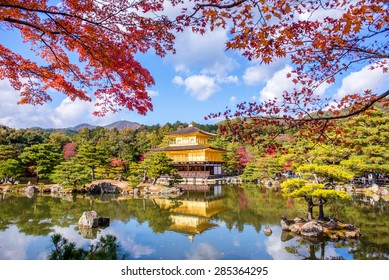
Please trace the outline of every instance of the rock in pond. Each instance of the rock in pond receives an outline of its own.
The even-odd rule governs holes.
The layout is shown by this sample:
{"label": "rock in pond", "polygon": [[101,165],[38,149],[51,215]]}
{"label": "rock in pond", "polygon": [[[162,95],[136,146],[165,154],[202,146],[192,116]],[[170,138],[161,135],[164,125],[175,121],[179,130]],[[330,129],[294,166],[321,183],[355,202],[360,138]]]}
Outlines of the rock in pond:
{"label": "rock in pond", "polygon": [[322,225],[315,221],[312,221],[305,223],[301,228],[300,234],[304,236],[313,237],[318,237],[322,236],[324,230],[322,226]]}
{"label": "rock in pond", "polygon": [[28,186],[24,188],[23,187],[23,192],[26,193],[38,193],[39,191],[39,189],[35,186]]}
{"label": "rock in pond", "polygon": [[272,230],[268,224],[263,231],[266,236],[270,236],[272,234]]}
{"label": "rock in pond", "polygon": [[84,228],[90,228],[105,227],[109,226],[110,220],[109,218],[99,217],[96,211],[88,211],[83,213],[78,222],[79,227]]}
{"label": "rock in pond", "polygon": [[86,191],[92,194],[100,194],[104,193],[117,194],[121,192],[121,190],[119,187],[108,182],[102,182],[98,184],[92,184]]}
{"label": "rock in pond", "polygon": [[328,239],[334,241],[342,240],[353,239],[359,238],[362,234],[360,228],[353,225],[349,224],[342,223],[335,218],[332,218],[328,221],[318,220],[314,220],[306,222],[302,219],[288,220],[283,216],[280,221],[283,232],[288,232],[291,234],[295,234],[303,236],[309,238],[323,238]]}
{"label": "rock in pond", "polygon": [[287,220],[286,217],[282,216],[281,218],[281,222],[280,220],[282,230],[290,230],[290,226],[294,224],[294,221],[292,220]]}

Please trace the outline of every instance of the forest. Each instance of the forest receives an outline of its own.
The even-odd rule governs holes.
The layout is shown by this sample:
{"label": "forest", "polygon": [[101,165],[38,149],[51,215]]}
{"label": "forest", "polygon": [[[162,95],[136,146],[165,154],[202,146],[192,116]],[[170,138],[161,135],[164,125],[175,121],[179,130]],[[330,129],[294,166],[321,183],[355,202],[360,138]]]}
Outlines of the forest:
{"label": "forest", "polygon": [[[0,172],[1,182],[13,185],[16,183],[23,184],[29,183],[39,185],[47,183],[57,183],[64,187],[76,188],[90,182],[95,179],[112,179],[117,178],[122,180],[133,179],[138,183],[142,172],[140,164],[148,150],[159,145],[163,145],[164,134],[189,125],[178,121],[173,124],[142,126],[137,129],[111,129],[100,127],[92,128],[83,128],[77,131],[68,129],[43,129],[39,128],[15,129],[0,125]],[[217,125],[197,125],[200,129],[216,133]]]}
{"label": "forest", "polygon": [[[250,143],[221,132],[218,124],[212,125],[193,124],[197,127],[206,131],[219,134],[210,145],[225,149],[223,170],[225,175],[240,175],[244,181],[253,182],[259,181],[265,184],[277,185],[282,182],[281,178],[296,179],[294,175],[298,173],[300,182],[288,180],[290,185],[284,187],[289,188],[289,194],[299,196],[294,191],[300,190],[299,184],[306,187],[308,181],[312,183],[311,188],[327,189],[330,184],[333,190],[336,184],[348,182],[356,178],[364,178],[366,184],[371,183],[384,184],[389,170],[389,140],[389,117],[386,109],[377,107],[368,111],[362,115],[334,123],[331,129],[326,130],[326,137],[320,140],[302,136],[301,131],[288,129],[274,137],[271,125],[262,127],[256,137],[256,143]],[[16,129],[0,126],[0,175],[2,184],[25,184],[29,182],[36,184],[55,183],[67,188],[77,188],[96,179],[114,179],[127,180],[131,187],[139,184],[145,168],[143,163],[147,161],[147,171],[153,174],[153,166],[159,166],[162,158],[149,159],[147,153],[151,148],[167,145],[164,134],[189,125],[178,121],[173,124],[169,123],[162,125],[142,126],[137,129],[82,128],[78,131],[59,129]],[[328,196],[336,195],[328,192]]]}

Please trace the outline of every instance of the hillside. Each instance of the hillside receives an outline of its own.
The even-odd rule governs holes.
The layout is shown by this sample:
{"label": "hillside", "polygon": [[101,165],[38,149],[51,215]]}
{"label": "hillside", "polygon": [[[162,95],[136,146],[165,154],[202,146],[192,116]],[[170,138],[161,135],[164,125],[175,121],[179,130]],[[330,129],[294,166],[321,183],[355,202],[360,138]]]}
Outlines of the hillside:
{"label": "hillside", "polygon": [[[136,129],[140,127],[142,125],[141,124],[134,122],[128,121],[122,120],[124,121],[118,121],[104,126],[100,126],[109,129],[115,129],[115,128],[119,130],[128,129]],[[85,123],[83,123],[76,126],[67,129],[70,129],[68,130],[78,131],[84,128],[92,129],[97,127],[96,125],[92,125]]]}

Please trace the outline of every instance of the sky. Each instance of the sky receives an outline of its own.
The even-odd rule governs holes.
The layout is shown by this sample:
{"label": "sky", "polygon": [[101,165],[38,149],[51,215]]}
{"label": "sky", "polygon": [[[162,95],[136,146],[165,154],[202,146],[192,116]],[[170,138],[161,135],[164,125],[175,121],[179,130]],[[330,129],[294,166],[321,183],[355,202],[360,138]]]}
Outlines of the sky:
{"label": "sky", "polygon": [[[93,117],[94,102],[76,101],[71,101],[60,93],[50,92],[54,101],[41,105],[16,105],[20,95],[12,88],[7,80],[0,80],[0,124],[15,128],[41,127],[46,128],[63,128],[70,127],[83,123],[87,123],[95,125],[106,125],[116,121],[125,120],[132,121],[147,125],[171,123],[178,121],[185,122],[195,122],[203,124],[212,124],[221,120],[214,119],[205,121],[204,117],[211,113],[223,112],[228,107],[233,109],[236,104],[246,101],[263,101],[277,96],[281,96],[283,91],[293,88],[293,82],[285,76],[294,68],[287,59],[281,59],[269,65],[260,64],[259,61],[249,61],[236,51],[225,51],[225,43],[228,38],[228,29],[217,29],[204,35],[196,34],[189,30],[176,34],[176,40],[175,44],[176,54],[168,54],[164,59],[151,53],[137,55],[139,60],[151,73],[155,80],[155,85],[148,89],[154,109],[145,116],[124,110],[114,114],[110,113],[103,117]],[[370,89],[380,94],[385,86],[389,84],[389,74],[384,74],[377,70],[370,70],[368,65],[361,65],[352,69],[340,78],[337,83],[330,86],[326,85],[320,90],[323,95],[330,95],[340,97],[351,91],[355,92]],[[0,43],[11,47],[14,52],[25,54],[29,48],[22,43],[18,34],[0,29]]]}

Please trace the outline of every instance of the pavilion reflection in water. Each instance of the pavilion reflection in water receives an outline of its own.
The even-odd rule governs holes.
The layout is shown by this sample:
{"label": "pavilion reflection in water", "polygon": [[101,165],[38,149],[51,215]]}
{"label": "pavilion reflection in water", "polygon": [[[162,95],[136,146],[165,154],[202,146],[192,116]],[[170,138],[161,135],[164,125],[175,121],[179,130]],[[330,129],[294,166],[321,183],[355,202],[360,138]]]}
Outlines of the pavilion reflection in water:
{"label": "pavilion reflection in water", "polygon": [[169,230],[187,235],[192,241],[196,235],[200,234],[209,229],[218,226],[217,224],[211,222],[211,219],[218,214],[230,210],[225,206],[226,200],[222,194],[222,187],[220,186],[196,185],[191,188],[188,186],[186,193],[187,194],[177,199],[162,198],[154,199],[156,204],[163,209],[169,209],[171,212],[170,218],[173,224],[170,226]]}

